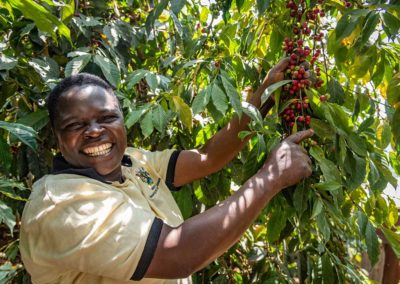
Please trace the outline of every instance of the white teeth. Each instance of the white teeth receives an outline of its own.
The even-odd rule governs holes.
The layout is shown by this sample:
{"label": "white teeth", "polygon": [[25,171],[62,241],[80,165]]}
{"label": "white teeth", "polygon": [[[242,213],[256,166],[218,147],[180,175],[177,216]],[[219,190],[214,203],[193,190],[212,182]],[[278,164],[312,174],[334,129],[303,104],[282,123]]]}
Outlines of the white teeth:
{"label": "white teeth", "polygon": [[112,145],[111,143],[106,143],[99,146],[91,147],[84,149],[83,150],[84,153],[92,157],[97,156],[105,155],[111,151]]}

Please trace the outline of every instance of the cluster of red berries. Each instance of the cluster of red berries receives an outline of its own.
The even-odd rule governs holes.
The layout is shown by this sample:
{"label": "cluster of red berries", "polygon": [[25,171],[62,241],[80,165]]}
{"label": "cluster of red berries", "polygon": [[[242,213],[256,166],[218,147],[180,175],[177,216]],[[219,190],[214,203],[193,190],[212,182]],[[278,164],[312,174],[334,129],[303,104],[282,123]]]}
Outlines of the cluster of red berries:
{"label": "cluster of red berries", "polygon": [[[290,59],[289,65],[286,71],[286,78],[293,81],[283,87],[283,96],[280,96],[285,100],[291,100],[291,104],[281,113],[283,123],[291,130],[296,124],[306,126],[310,124],[311,120],[309,102],[304,90],[308,88],[320,88],[325,82],[320,78],[321,74],[321,70],[316,64],[321,54],[320,43],[325,35],[319,28],[320,19],[325,16],[325,12],[319,4],[323,4],[323,0],[318,0],[316,6],[309,8],[305,0],[288,0],[286,6],[290,11],[293,37],[289,38],[285,38],[282,49]],[[315,74],[315,80],[310,81],[310,70]],[[314,47],[312,48],[306,44],[312,42]]]}
{"label": "cluster of red berries", "polygon": [[309,108],[309,100],[307,97],[303,97],[302,100],[297,100],[291,103],[289,107],[285,109],[283,113],[281,114],[282,118],[285,122],[290,128],[293,128],[296,122],[304,124],[308,126],[311,122],[311,117],[310,115],[306,115],[300,114],[299,116],[299,113],[306,113]]}

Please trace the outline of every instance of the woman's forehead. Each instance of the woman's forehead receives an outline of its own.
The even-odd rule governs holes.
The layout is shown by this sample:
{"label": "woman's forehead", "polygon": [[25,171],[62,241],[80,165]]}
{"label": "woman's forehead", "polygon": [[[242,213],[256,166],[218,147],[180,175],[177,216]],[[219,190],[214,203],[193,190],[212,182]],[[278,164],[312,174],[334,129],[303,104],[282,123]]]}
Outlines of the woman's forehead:
{"label": "woman's forehead", "polygon": [[111,92],[99,86],[93,85],[85,85],[81,86],[77,86],[70,89],[68,91],[61,95],[60,99],[64,101],[72,102],[87,103],[93,100],[98,101],[98,100],[113,104],[116,103],[118,104],[118,101],[115,95]]}

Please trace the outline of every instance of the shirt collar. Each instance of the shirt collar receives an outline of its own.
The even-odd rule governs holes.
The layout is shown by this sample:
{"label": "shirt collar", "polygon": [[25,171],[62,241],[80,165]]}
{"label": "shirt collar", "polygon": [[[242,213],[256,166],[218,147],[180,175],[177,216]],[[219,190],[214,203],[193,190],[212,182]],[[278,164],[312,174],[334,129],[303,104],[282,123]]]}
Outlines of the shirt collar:
{"label": "shirt collar", "polygon": [[[104,183],[111,184],[111,182],[107,181],[92,168],[78,168],[73,166],[67,162],[61,154],[57,154],[53,159],[53,168],[51,174],[57,175],[58,174],[75,174],[95,179]],[[124,155],[121,161],[121,165],[123,166],[130,167],[132,166],[132,162],[129,156],[128,155]]]}

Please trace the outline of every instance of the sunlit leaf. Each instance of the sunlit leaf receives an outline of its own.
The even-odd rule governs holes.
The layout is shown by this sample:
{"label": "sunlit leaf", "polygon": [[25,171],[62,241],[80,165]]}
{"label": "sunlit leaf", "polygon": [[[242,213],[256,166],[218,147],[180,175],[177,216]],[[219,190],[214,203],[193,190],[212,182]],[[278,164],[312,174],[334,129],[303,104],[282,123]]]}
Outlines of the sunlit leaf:
{"label": "sunlit leaf", "polygon": [[9,57],[3,54],[0,54],[0,70],[10,70],[17,66],[18,62],[18,60],[12,57]]}
{"label": "sunlit leaf", "polygon": [[153,111],[149,110],[140,122],[140,126],[144,137],[146,137],[150,136],[154,129],[152,116],[152,112]]}
{"label": "sunlit leaf", "polygon": [[389,35],[394,36],[398,35],[400,31],[400,20],[396,17],[390,13],[386,11],[387,12],[381,12],[380,15],[383,22],[383,25],[385,30]]}
{"label": "sunlit leaf", "polygon": [[58,31],[58,33],[66,38],[71,42],[70,32],[69,28],[56,17],[49,11],[34,1],[24,0],[13,0],[9,2],[13,7],[19,10],[25,17],[34,21],[36,25],[39,29],[52,35],[53,39],[56,39],[55,31]]}
{"label": "sunlit leaf", "polygon": [[22,124],[16,123],[12,123],[1,121],[0,122],[0,128],[7,130],[19,140],[34,150],[36,150],[37,146],[36,137],[37,139],[37,134],[35,130],[28,126]]}
{"label": "sunlit leaf", "polygon": [[275,83],[269,86],[264,92],[261,97],[261,105],[263,105],[272,94],[281,87],[293,81],[291,80],[282,80],[282,81]]}
{"label": "sunlit leaf", "polygon": [[238,93],[234,86],[233,86],[227,77],[227,74],[224,73],[221,77],[222,83],[230,102],[233,108],[238,115],[240,117],[242,113],[240,98]]}
{"label": "sunlit leaf", "polygon": [[82,71],[84,67],[88,64],[91,59],[91,55],[89,54],[85,54],[74,58],[70,61],[67,64],[65,68],[65,76],[68,77],[72,75],[75,75]]}
{"label": "sunlit leaf", "polygon": [[205,89],[201,90],[199,94],[195,97],[192,104],[192,108],[193,114],[197,114],[203,111],[209,102],[210,101],[212,88],[211,86],[207,86]]}
{"label": "sunlit leaf", "polygon": [[217,109],[219,111],[223,114],[225,114],[228,108],[228,102],[227,98],[225,94],[218,85],[214,83],[213,85],[212,83],[212,88],[211,95],[212,101],[214,105]]}
{"label": "sunlit leaf", "polygon": [[168,120],[167,114],[166,113],[162,106],[158,105],[154,110],[152,120],[153,118],[153,124],[154,126],[158,131],[162,133],[165,132]]}
{"label": "sunlit leaf", "polygon": [[184,101],[181,97],[177,96],[173,96],[172,99],[177,112],[179,113],[179,116],[183,124],[190,129],[192,128],[192,113],[191,109]]}
{"label": "sunlit leaf", "polygon": [[105,77],[112,86],[117,87],[119,87],[118,86],[120,82],[120,73],[116,65],[108,58],[99,55],[95,55],[94,57],[94,61],[101,69]]}

